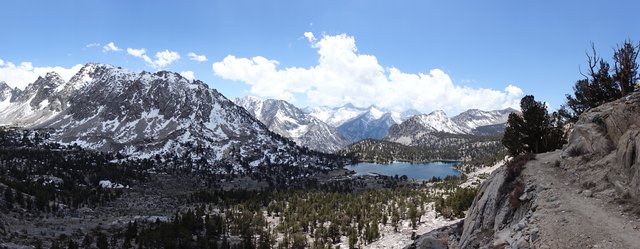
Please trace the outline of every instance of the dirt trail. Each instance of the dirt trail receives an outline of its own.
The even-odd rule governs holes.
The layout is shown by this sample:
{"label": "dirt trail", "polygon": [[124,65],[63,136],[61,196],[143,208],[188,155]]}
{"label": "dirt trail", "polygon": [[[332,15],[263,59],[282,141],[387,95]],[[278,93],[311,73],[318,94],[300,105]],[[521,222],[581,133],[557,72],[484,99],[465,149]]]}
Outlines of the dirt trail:
{"label": "dirt trail", "polygon": [[560,153],[556,151],[537,155],[537,160],[528,163],[523,173],[529,184],[536,184],[539,189],[538,195],[533,205],[536,209],[533,215],[533,222],[538,226],[540,239],[536,244],[536,248],[640,248],[640,220],[638,216],[624,212],[622,207],[606,195],[599,193],[595,195],[583,190],[573,179],[572,173],[555,166],[555,161],[560,159]]}

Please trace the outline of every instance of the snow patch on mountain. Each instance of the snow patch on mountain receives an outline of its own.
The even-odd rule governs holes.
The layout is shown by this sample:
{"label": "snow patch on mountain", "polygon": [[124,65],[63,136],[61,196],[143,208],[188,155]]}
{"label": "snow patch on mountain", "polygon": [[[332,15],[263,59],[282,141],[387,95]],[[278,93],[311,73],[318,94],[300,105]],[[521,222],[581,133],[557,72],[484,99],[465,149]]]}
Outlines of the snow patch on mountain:
{"label": "snow patch on mountain", "polygon": [[306,113],[302,110],[287,102],[282,100],[275,100],[271,99],[265,100],[249,96],[250,97],[238,98],[234,100],[236,104],[243,107],[253,116],[264,124],[272,131],[282,136],[292,139],[296,144],[307,147],[314,150],[324,152],[334,152],[340,149],[347,144],[347,141],[332,127],[320,120]]}

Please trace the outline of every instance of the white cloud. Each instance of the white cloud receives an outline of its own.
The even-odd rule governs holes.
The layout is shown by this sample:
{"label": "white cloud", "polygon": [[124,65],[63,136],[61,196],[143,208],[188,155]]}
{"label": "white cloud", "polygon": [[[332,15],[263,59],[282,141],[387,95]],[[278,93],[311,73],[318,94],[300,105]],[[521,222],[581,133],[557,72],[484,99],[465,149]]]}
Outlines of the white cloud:
{"label": "white cloud", "polygon": [[142,59],[151,67],[158,69],[164,68],[173,62],[181,58],[178,52],[171,51],[167,50],[155,53],[156,60],[152,60],[146,53],[146,49],[143,48],[139,49],[127,48],[127,53],[131,55]]}
{"label": "white cloud", "polygon": [[135,57],[141,57],[146,53],[146,49],[142,48],[143,49],[139,49],[127,48],[127,53]]}
{"label": "white cloud", "polygon": [[193,71],[183,71],[179,74],[181,75],[189,80],[191,80],[195,79],[195,76]]}
{"label": "white cloud", "polygon": [[96,47],[100,46],[100,43],[91,43],[84,46],[87,48]]}
{"label": "white cloud", "polygon": [[318,52],[319,57],[317,66],[306,68],[294,67],[278,69],[278,61],[258,56],[251,58],[240,58],[230,55],[212,65],[215,75],[225,79],[237,81],[250,85],[250,92],[261,97],[282,99],[295,102],[294,95],[299,94],[306,97],[309,104],[335,106],[351,103],[361,106],[375,105],[397,110],[412,108],[425,112],[441,109],[452,115],[470,108],[475,108],[487,110],[500,109],[508,107],[518,108],[522,90],[516,86],[510,85],[503,90],[483,88],[474,88],[454,83],[448,74],[439,69],[433,69],[426,73],[405,73],[396,68],[386,68],[380,65],[375,56],[357,53],[355,39],[344,34],[332,36],[325,35],[319,40],[310,32],[305,32],[304,36]]}
{"label": "white cloud", "polygon": [[309,42],[315,42],[316,40],[316,39],[313,33],[311,32],[305,32],[304,34],[304,38],[305,36]]}
{"label": "white cloud", "polygon": [[208,60],[206,56],[204,55],[197,55],[197,54],[193,52],[189,52],[188,55],[189,59],[192,60],[200,62],[204,62]]}
{"label": "white cloud", "polygon": [[180,59],[180,55],[177,52],[166,50],[165,51],[157,52],[155,56],[156,56],[157,60],[154,61],[154,64],[158,67],[162,68],[170,64],[174,61]]}
{"label": "white cloud", "polygon": [[112,51],[115,52],[122,51],[122,49],[116,46],[114,42],[111,42],[109,43],[103,47],[103,52],[108,52]]}
{"label": "white cloud", "polygon": [[63,79],[67,81],[80,70],[83,65],[79,64],[75,65],[71,68],[67,68],[59,66],[49,67],[34,67],[31,62],[23,62],[18,65],[8,61],[6,62],[0,60],[0,70],[0,81],[4,81],[11,87],[16,87],[23,89],[29,84],[34,82],[39,76],[43,76],[47,73],[53,71],[59,74]]}

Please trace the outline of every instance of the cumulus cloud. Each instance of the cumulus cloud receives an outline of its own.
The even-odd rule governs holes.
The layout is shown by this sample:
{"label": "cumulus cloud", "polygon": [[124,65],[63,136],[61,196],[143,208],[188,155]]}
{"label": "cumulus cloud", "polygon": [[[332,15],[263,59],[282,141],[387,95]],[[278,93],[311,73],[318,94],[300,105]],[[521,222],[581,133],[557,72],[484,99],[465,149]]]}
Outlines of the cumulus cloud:
{"label": "cumulus cloud", "polygon": [[195,76],[193,71],[183,71],[179,74],[186,78],[190,80],[196,79],[195,78]]}
{"label": "cumulus cloud", "polygon": [[159,52],[158,51],[155,55],[157,59],[154,62],[155,65],[160,68],[164,67],[179,59],[180,59],[180,55],[176,52],[167,50]]}
{"label": "cumulus cloud", "polygon": [[83,65],[79,64],[75,65],[70,68],[60,67],[62,66],[46,67],[34,67],[31,62],[23,62],[17,65],[9,61],[0,60],[0,81],[4,81],[11,87],[16,87],[20,89],[24,89],[29,84],[34,82],[39,76],[43,76],[50,72],[57,72],[63,79],[68,81],[71,77],[77,73]]}
{"label": "cumulus cloud", "polygon": [[146,49],[142,48],[143,49],[139,49],[127,48],[127,53],[135,57],[141,57],[146,54]]}
{"label": "cumulus cloud", "polygon": [[109,51],[117,52],[122,51],[122,49],[116,46],[114,42],[111,42],[109,43],[103,47],[103,52],[111,52]]}
{"label": "cumulus cloud", "polygon": [[196,53],[193,52],[187,53],[190,60],[201,62],[204,62],[208,60],[206,56],[204,55],[197,55]]}
{"label": "cumulus cloud", "polygon": [[146,53],[146,49],[143,48],[139,49],[127,48],[127,53],[135,57],[143,59],[149,66],[158,69],[164,68],[180,58],[179,53],[172,51],[166,50],[155,53],[156,60],[152,60]]}
{"label": "cumulus cloud", "polygon": [[358,53],[354,38],[345,34],[331,36],[326,35],[319,39],[310,32],[305,32],[304,36],[318,52],[319,57],[317,66],[306,68],[292,67],[280,69],[278,61],[258,56],[251,58],[240,58],[230,55],[212,65],[213,73],[222,78],[241,82],[249,85],[252,94],[267,98],[274,98],[295,101],[294,96],[297,94],[305,97],[310,104],[336,106],[351,103],[361,106],[375,105],[395,110],[404,110],[412,108],[425,112],[441,109],[452,115],[464,110],[474,108],[489,110],[511,107],[518,108],[520,99],[523,94],[521,89],[513,85],[508,85],[502,90],[470,87],[454,83],[449,75],[439,69],[433,69],[425,73],[405,73],[396,68],[386,68],[379,64],[375,56]]}

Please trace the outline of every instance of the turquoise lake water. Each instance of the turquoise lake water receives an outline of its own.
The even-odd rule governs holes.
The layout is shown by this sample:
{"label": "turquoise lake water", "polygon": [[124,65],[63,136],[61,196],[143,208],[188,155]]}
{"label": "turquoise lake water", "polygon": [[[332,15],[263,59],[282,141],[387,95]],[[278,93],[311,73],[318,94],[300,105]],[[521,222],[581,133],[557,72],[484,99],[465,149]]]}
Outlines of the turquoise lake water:
{"label": "turquoise lake water", "polygon": [[344,167],[347,169],[356,171],[356,175],[378,174],[390,176],[398,175],[399,176],[405,175],[411,179],[420,180],[429,180],[435,177],[445,178],[447,176],[459,176],[460,172],[453,168],[459,162],[449,162],[435,161],[437,162],[421,163],[395,162],[388,164],[366,163],[360,163]]}

